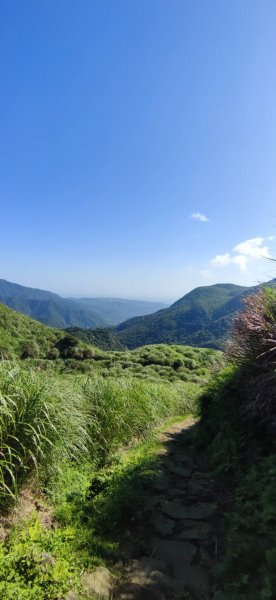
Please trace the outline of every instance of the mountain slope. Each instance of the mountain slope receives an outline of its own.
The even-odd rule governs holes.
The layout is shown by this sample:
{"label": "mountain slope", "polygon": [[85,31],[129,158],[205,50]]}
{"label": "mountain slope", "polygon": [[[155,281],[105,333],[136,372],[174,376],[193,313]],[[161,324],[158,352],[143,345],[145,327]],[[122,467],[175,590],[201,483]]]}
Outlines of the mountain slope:
{"label": "mountain slope", "polygon": [[76,302],[68,299],[65,299],[51,292],[27,287],[23,286],[0,279],[0,302],[13,309],[50,326],[64,328],[72,326],[91,327],[104,326],[104,321],[96,314],[91,310],[80,305]]}
{"label": "mountain slope", "polygon": [[102,318],[107,326],[114,326],[134,317],[143,316],[157,311],[164,308],[168,308],[168,305],[158,302],[151,302],[136,300],[132,300],[112,298],[79,298],[77,301],[97,314]]}
{"label": "mountain slope", "polygon": [[29,355],[34,357],[39,354],[46,355],[65,335],[65,333],[45,326],[25,316],[0,303],[0,358],[12,358],[16,356],[20,356],[26,351],[28,346],[30,354]]}
{"label": "mountain slope", "polygon": [[196,288],[177,301],[170,307],[148,316],[132,319],[119,325],[116,329],[120,342],[130,348],[134,348],[145,344],[162,343],[187,344],[195,346],[203,346],[221,348],[224,339],[229,330],[234,313],[241,307],[241,301],[243,294],[254,288],[249,288],[232,284],[215,284],[215,285]]}
{"label": "mountain slope", "polygon": [[13,283],[0,279],[0,302],[13,309],[52,327],[65,328],[71,327],[92,328],[114,326],[125,320],[137,315],[144,315],[155,311],[164,306],[160,303],[124,300],[105,298],[94,298],[66,299],[54,293],[24,286]]}

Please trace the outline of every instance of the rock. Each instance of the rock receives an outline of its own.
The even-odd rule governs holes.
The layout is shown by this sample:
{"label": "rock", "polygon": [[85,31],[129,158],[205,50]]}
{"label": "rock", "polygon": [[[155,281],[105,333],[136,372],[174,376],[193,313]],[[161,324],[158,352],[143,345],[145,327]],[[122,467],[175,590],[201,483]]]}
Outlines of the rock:
{"label": "rock", "polygon": [[4,527],[1,524],[0,527],[0,542],[2,542],[7,538],[8,534]]}
{"label": "rock", "polygon": [[191,519],[200,520],[209,517],[215,513],[217,506],[215,503],[199,503],[191,506],[187,506],[183,505],[180,501],[176,500],[170,501],[163,501],[161,505],[162,511],[167,515],[173,518],[178,519]]}
{"label": "rock", "polygon": [[[187,497],[186,496],[186,490],[178,487],[172,487],[167,490],[167,498],[169,499],[173,499],[178,498],[178,499]],[[183,486],[184,489],[187,486]]]}
{"label": "rock", "polygon": [[55,559],[51,554],[46,552],[42,552],[40,555],[39,562],[44,565],[52,565],[55,563]]}
{"label": "rock", "polygon": [[179,568],[175,574],[176,581],[176,585],[180,588],[186,587],[190,591],[195,595],[195,597],[201,600],[208,600],[210,592],[210,583],[208,574],[207,570],[201,567],[195,566],[188,566],[190,567],[180,570]]}
{"label": "rock", "polygon": [[82,578],[82,584],[88,594],[91,594],[92,597],[95,596],[99,598],[108,600],[112,594],[114,586],[114,579],[111,573],[107,568],[103,567],[98,567],[96,570],[90,573],[85,573]]}
{"label": "rock", "polygon": [[211,530],[211,525],[208,523],[197,521],[187,520],[183,522],[184,529],[177,535],[177,539],[202,539],[200,540],[206,539]]}
{"label": "rock", "polygon": [[200,548],[200,553],[201,563],[199,563],[203,566],[211,568],[212,562],[211,558],[209,554],[205,548]]}
{"label": "rock", "polygon": [[169,472],[184,478],[189,478],[192,472],[192,469],[185,467],[176,466],[171,460],[167,459],[165,459],[164,463]]}
{"label": "rock", "polygon": [[115,600],[166,600],[166,598],[161,590],[155,590],[151,588],[146,588],[143,586],[133,583],[125,583],[120,586],[115,595]]}
{"label": "rock", "polygon": [[163,571],[164,571],[166,566],[164,562],[150,557],[144,557],[139,560],[133,560],[130,564],[127,570],[127,579],[117,590],[115,594],[116,600],[165,600],[165,596],[161,590],[167,585],[167,578]]}
{"label": "rock", "polygon": [[163,473],[161,472],[150,484],[152,489],[159,491],[163,491],[167,489],[169,485],[169,480],[167,476]]}
{"label": "rock", "polygon": [[157,496],[151,495],[146,497],[144,503],[144,507],[143,507],[145,511],[149,511],[151,510],[160,504],[164,498],[161,496]]}
{"label": "rock", "polygon": [[175,460],[178,465],[189,468],[193,470],[195,467],[196,466],[194,461],[191,457],[186,455],[182,452],[178,450],[175,450],[174,457]]}
{"label": "rock", "polygon": [[206,492],[210,487],[210,485],[211,481],[209,476],[199,472],[197,472],[192,475],[188,485],[189,492],[193,495],[195,495]]}
{"label": "rock", "polygon": [[175,522],[171,519],[165,517],[160,514],[156,514],[156,515],[153,519],[153,524],[156,530],[161,536],[165,536],[170,535],[173,531],[175,527]]}
{"label": "rock", "polygon": [[185,542],[176,540],[164,540],[156,539],[153,541],[154,545],[153,549],[155,554],[163,560],[170,566],[174,568],[182,565],[191,563],[196,553],[196,547],[189,542]]}
{"label": "rock", "polygon": [[66,600],[79,600],[79,595],[72,591],[70,591],[66,594],[65,599]]}

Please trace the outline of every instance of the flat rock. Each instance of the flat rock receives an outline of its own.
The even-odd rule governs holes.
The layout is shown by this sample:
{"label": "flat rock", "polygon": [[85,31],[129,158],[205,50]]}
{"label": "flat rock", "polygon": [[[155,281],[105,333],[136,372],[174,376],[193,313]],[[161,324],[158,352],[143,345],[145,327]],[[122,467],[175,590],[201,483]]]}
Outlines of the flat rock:
{"label": "flat rock", "polygon": [[196,540],[197,539],[201,540],[206,539],[211,530],[211,525],[208,523],[192,520],[183,521],[183,529],[178,533],[177,538],[181,540],[182,539],[192,539]]}
{"label": "flat rock", "polygon": [[182,504],[179,500],[174,500],[170,501],[163,501],[161,505],[162,512],[171,517],[177,519],[191,519],[200,520],[209,517],[215,513],[217,506],[215,503],[201,503],[195,504],[191,506],[186,506]]}
{"label": "flat rock", "polygon": [[192,469],[187,467],[181,467],[174,464],[171,460],[167,459],[164,462],[165,466],[169,472],[174,474],[175,475],[179,475],[180,477],[189,478],[192,472]]}
{"label": "flat rock", "polygon": [[168,489],[167,488],[169,487],[169,480],[167,476],[162,472],[156,476],[153,480],[150,485],[152,489],[159,491],[163,491]]}
{"label": "flat rock", "polygon": [[161,536],[165,536],[170,535],[173,531],[175,527],[175,521],[169,518],[164,517],[162,514],[156,514],[152,521],[154,526],[156,530]]}
{"label": "flat rock", "polygon": [[166,566],[164,561],[154,558],[150,556],[143,556],[145,557],[141,557],[141,559],[137,560],[138,559],[133,560],[130,564],[130,569],[133,570],[142,570],[149,573],[155,570],[160,571],[164,571]]}
{"label": "flat rock", "polygon": [[194,594],[197,599],[202,600],[208,600],[210,596],[210,585],[209,576],[207,570],[201,567],[191,565],[183,569],[177,569],[175,573],[175,580],[176,586],[182,589],[185,587]]}
{"label": "flat rock", "polygon": [[196,547],[189,542],[185,542],[176,540],[166,540],[154,539],[153,542],[153,549],[156,555],[166,562],[170,566],[174,568],[177,565],[190,564],[192,561],[196,553]]}
{"label": "flat rock", "polygon": [[166,600],[166,598],[161,590],[156,590],[151,588],[147,588],[138,584],[132,583],[125,583],[120,586],[116,592],[115,597],[116,600]]}
{"label": "flat rock", "polygon": [[159,496],[155,495],[148,495],[150,496],[146,496],[145,499],[143,508],[145,511],[149,511],[158,506],[164,499],[164,497],[160,495]]}
{"label": "flat rock", "polygon": [[112,575],[108,569],[104,567],[98,567],[95,571],[84,574],[82,578],[82,584],[87,593],[92,596],[95,596],[101,599],[108,600],[111,595],[113,591],[114,585],[114,579]]}
{"label": "flat rock", "polygon": [[189,492],[193,495],[196,495],[200,493],[203,493],[210,488],[211,480],[210,476],[202,473],[200,472],[195,472],[197,473],[193,473],[188,485]]}
{"label": "flat rock", "polygon": [[174,459],[177,463],[177,464],[188,468],[193,469],[195,468],[195,464],[194,460],[190,457],[186,455],[178,449],[175,449],[174,454]]}
{"label": "flat rock", "polygon": [[209,567],[210,568],[212,564],[212,561],[210,556],[207,550],[206,549],[201,547],[200,550],[200,560],[201,558],[200,564],[205,567]]}
{"label": "flat rock", "polygon": [[181,498],[185,498],[186,496],[185,486],[182,487],[170,487],[167,491],[167,498],[170,499]]}

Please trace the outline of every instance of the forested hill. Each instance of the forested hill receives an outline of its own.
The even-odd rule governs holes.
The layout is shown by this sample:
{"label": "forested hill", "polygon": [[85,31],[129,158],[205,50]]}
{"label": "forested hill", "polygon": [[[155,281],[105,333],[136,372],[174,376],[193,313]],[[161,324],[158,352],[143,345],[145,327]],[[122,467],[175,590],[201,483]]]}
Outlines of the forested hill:
{"label": "forested hill", "polygon": [[215,285],[196,288],[174,303],[171,307],[146,316],[129,320],[119,325],[116,329],[120,343],[130,348],[134,348],[145,344],[160,343],[172,343],[221,348],[224,340],[230,329],[233,316],[241,307],[241,301],[244,295],[253,288],[231,284],[215,284]]}
{"label": "forested hill", "polygon": [[108,298],[82,298],[80,299],[64,298],[54,293],[47,291],[23,286],[0,279],[0,302],[13,309],[42,323],[52,327],[65,328],[70,327],[93,328],[99,327],[114,326],[132,317],[151,313],[166,305],[160,303]]}

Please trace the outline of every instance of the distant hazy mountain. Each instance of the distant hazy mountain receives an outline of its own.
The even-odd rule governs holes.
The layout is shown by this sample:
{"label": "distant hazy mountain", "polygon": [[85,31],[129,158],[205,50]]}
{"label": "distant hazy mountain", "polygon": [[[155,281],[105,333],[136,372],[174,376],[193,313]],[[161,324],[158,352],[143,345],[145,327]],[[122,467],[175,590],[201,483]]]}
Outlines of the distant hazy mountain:
{"label": "distant hazy mountain", "polygon": [[61,328],[73,327],[90,328],[113,326],[133,316],[151,313],[163,306],[167,306],[159,303],[101,298],[66,299],[54,293],[46,291],[23,286],[0,279],[0,302],[8,306],[49,326]]}
{"label": "distant hazy mountain", "polygon": [[101,317],[108,326],[113,326],[123,322],[134,317],[143,316],[154,312],[169,306],[170,305],[158,302],[131,300],[108,298],[81,298],[76,300],[87,308],[88,308]]}
{"label": "distant hazy mountain", "polygon": [[[116,329],[120,343],[129,348],[135,348],[146,344],[161,343],[169,343],[208,347],[221,348],[231,326],[233,316],[241,307],[241,301],[244,295],[255,288],[244,287],[231,284],[218,284],[210,286],[199,287],[188,293],[168,308],[147,316],[131,319],[119,325]],[[275,283],[274,279],[271,284]]]}

